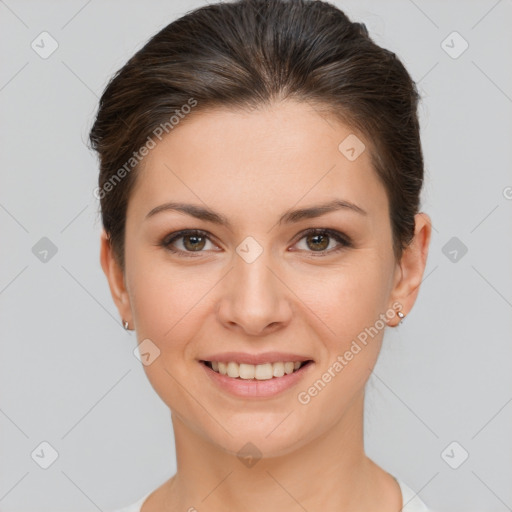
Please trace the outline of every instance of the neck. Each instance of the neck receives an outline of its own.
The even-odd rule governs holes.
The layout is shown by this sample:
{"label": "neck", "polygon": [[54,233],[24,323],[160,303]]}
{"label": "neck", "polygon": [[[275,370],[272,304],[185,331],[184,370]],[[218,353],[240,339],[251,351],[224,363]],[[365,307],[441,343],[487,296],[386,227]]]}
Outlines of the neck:
{"label": "neck", "polygon": [[364,391],[354,401],[341,420],[329,430],[295,451],[277,457],[264,457],[248,467],[235,454],[227,452],[192,430],[176,415],[172,416],[176,444],[177,472],[169,483],[165,498],[165,510],[174,510],[174,506],[181,510],[207,509],[211,512],[230,510],[263,510],[271,512],[302,508],[311,512],[317,510],[363,511],[375,509],[377,492],[382,497],[383,474],[388,475],[371,461],[364,453],[363,424]]}

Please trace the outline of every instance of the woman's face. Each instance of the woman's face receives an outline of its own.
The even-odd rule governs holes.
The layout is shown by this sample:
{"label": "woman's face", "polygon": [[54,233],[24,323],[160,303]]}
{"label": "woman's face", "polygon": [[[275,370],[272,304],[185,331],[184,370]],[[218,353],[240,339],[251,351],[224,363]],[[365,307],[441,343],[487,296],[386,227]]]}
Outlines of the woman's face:
{"label": "woman's face", "polygon": [[[223,110],[193,113],[149,152],[129,201],[126,224],[124,282],[116,284],[113,272],[109,278],[120,313],[136,329],[138,341],[148,363],[144,367],[152,386],[176,416],[195,433],[234,454],[249,441],[268,456],[286,453],[326,433],[355,410],[378,356],[385,325],[397,325],[396,310],[412,308],[425,261],[410,264],[405,276],[394,259],[387,196],[370,163],[369,150],[362,147],[349,127],[321,116],[306,103],[286,102],[248,113]],[[262,376],[263,380],[221,376],[202,361],[245,363],[227,366],[229,371]],[[267,378],[282,371],[283,365],[256,367],[247,363],[291,362],[311,361],[295,374]],[[104,241],[103,262],[114,266],[113,258]],[[170,208],[172,202],[191,208],[189,213]],[[182,230],[200,231],[181,234],[171,241],[172,235]],[[320,206],[337,202],[338,206],[321,210]]]}

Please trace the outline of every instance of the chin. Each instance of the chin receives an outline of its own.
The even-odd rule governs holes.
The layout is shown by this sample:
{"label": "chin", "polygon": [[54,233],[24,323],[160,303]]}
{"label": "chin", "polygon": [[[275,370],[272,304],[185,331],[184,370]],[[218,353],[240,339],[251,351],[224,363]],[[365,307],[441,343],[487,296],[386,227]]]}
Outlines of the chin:
{"label": "chin", "polygon": [[221,428],[211,431],[211,424],[208,425],[210,431],[202,433],[210,442],[231,455],[237,456],[242,462],[245,457],[257,459],[278,457],[290,454],[299,449],[310,441],[311,437],[306,430],[303,422],[297,422],[298,418],[290,422],[293,413],[283,421],[286,415],[280,414],[278,420],[273,414],[266,421],[262,419],[260,414],[248,424],[246,415],[243,422],[232,421],[223,425],[231,435]]}

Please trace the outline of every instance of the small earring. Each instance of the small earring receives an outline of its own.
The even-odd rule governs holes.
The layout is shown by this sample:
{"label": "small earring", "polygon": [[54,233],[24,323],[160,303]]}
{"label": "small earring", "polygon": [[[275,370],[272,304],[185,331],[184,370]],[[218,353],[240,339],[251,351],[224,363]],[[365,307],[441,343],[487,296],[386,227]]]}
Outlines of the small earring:
{"label": "small earring", "polygon": [[398,310],[397,315],[400,318],[399,325],[402,324],[403,320],[405,317],[404,312],[403,314],[400,310],[399,312]]}
{"label": "small earring", "polygon": [[124,320],[123,321],[123,326],[125,330],[129,330],[129,325],[128,321]]}

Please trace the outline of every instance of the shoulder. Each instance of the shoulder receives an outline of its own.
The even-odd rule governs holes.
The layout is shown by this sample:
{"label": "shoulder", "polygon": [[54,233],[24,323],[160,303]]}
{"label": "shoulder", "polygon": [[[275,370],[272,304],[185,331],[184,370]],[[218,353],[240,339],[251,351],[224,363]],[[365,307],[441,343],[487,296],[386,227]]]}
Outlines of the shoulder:
{"label": "shoulder", "polygon": [[413,490],[408,487],[401,479],[395,477],[400,487],[402,493],[403,507],[401,512],[432,512]]}

